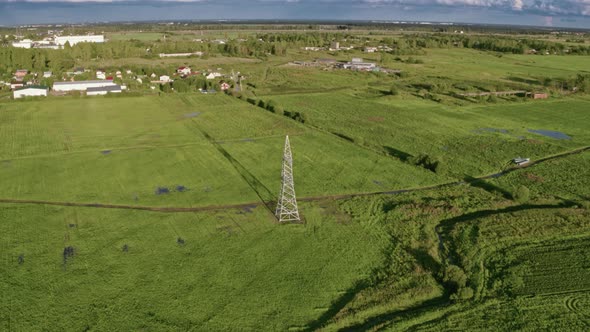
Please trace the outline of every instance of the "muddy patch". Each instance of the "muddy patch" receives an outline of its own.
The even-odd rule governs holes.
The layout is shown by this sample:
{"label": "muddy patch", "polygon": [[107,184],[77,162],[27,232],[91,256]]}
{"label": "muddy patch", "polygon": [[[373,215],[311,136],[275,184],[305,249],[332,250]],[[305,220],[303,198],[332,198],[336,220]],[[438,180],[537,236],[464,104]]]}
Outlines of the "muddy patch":
{"label": "muddy patch", "polygon": [[112,150],[102,150],[100,153],[103,155],[107,155],[111,154]]}

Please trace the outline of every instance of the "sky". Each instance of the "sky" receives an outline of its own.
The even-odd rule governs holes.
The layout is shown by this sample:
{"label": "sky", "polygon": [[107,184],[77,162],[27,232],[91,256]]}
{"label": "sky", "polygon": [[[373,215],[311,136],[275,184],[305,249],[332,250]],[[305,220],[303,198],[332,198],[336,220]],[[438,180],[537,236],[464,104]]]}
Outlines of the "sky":
{"label": "sky", "polygon": [[237,1],[225,0],[159,0],[155,1],[125,0],[64,0],[60,1],[44,0],[0,0],[0,25],[9,26],[30,24],[144,21],[261,19],[290,20],[371,20],[394,21],[422,21],[521,25],[559,27],[590,28],[590,0],[241,0]]}

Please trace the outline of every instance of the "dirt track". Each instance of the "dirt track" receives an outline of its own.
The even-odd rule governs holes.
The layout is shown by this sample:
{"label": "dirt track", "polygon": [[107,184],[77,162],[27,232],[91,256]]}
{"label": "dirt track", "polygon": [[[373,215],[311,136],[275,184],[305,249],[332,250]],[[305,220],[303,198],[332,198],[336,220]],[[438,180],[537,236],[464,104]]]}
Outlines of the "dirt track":
{"label": "dirt track", "polygon": [[[9,204],[20,204],[49,205],[71,207],[82,207],[112,209],[122,209],[147,211],[169,213],[180,213],[210,211],[232,209],[240,209],[257,206],[263,206],[266,204],[260,201],[240,204],[228,205],[215,205],[199,207],[163,207],[109,204],[94,203],[61,202],[55,201],[33,200],[27,200],[0,198],[0,203]],[[445,183],[432,186],[386,191],[320,196],[299,198],[298,200],[304,202],[327,200],[334,200],[365,196],[398,194],[408,192],[413,192],[430,190],[450,186],[469,183],[502,176],[512,172],[531,167],[550,160],[557,159],[584,152],[590,150],[590,146],[581,148],[542,158],[523,166],[510,168],[501,172],[474,178],[468,181],[458,181]]]}

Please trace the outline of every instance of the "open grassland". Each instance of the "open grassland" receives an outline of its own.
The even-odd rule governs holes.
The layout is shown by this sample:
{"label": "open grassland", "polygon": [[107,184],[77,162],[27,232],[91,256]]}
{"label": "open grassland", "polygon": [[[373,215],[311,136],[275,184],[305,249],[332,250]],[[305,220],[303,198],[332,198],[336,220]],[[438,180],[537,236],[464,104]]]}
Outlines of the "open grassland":
{"label": "open grassland", "polygon": [[[565,99],[552,101],[519,103],[508,105],[473,106],[459,108],[439,105],[432,102],[413,100],[400,100],[390,97],[366,98],[343,92],[273,96],[272,100],[288,110],[304,112],[308,124],[348,137],[356,143],[387,153],[403,161],[420,154],[425,154],[439,158],[448,164],[448,172],[457,177],[481,175],[501,171],[512,158],[520,156],[534,159],[590,144],[589,129],[590,115],[587,111],[588,99]],[[572,139],[560,140],[529,132],[528,130],[551,130],[566,133]]]}
{"label": "open grassland", "polygon": [[[247,75],[243,99],[228,96],[179,93],[134,97],[56,98],[0,104],[0,199],[38,200],[89,204],[85,208],[1,203],[0,218],[0,330],[123,330],[174,331],[189,330],[316,331],[562,330],[583,331],[590,326],[589,265],[590,214],[589,151],[546,160],[532,166],[500,174],[517,155],[537,160],[590,145],[589,98],[579,94],[540,101],[500,98],[496,103],[458,99],[446,90],[439,102],[424,98],[422,82],[449,82],[448,87],[465,80],[474,90],[509,84],[537,89],[539,75],[573,75],[586,67],[588,57],[555,57],[503,56],[466,50],[428,50],[421,65],[394,61],[410,74],[406,77],[287,66],[272,56],[263,66],[251,59],[234,67]],[[285,135],[289,135],[293,147],[295,183],[305,224],[279,226],[272,214],[280,183],[281,158]],[[162,213],[118,209],[93,203],[116,204],[147,208],[177,207],[212,208],[202,212]],[[411,161],[425,153],[446,167],[431,171]],[[568,140],[547,137],[528,130],[550,130],[568,135]],[[274,101],[274,113],[245,101]],[[305,114],[301,122],[282,115],[283,111]],[[398,95],[387,93],[392,84],[401,87]],[[363,194],[382,193],[343,198],[342,194]],[[492,178],[472,179],[493,172]],[[356,51],[338,57],[359,56]]]}
{"label": "open grassland", "polygon": [[164,33],[148,32],[123,32],[121,33],[117,33],[107,34],[106,38],[113,41],[127,41],[131,40],[148,41],[154,41],[164,38]]}
{"label": "open grassland", "polygon": [[0,330],[12,331],[51,330],[155,330],[159,331],[202,330],[284,330],[301,328],[327,311],[332,301],[379,263],[380,248],[385,244],[375,231],[328,212],[333,210],[330,205],[302,204],[308,226],[279,226],[264,207],[210,213],[165,214],[81,208],[38,207],[4,205],[0,211],[0,294]]}
{"label": "open grassland", "polygon": [[0,149],[2,158],[0,178],[3,198],[166,206],[201,206],[269,201],[276,199],[280,185],[281,158],[285,135],[292,135],[298,191],[301,196],[315,196],[390,190],[440,183],[446,180],[427,171],[360,147],[338,137],[308,128],[284,117],[272,114],[227,96],[180,95],[171,97],[54,99],[1,105],[0,120],[3,127]]}
{"label": "open grassland", "polygon": [[590,202],[590,172],[588,166],[590,163],[590,155],[586,153],[547,162],[533,167],[525,171],[512,173],[489,182],[493,185],[505,191],[511,192],[520,186],[525,186],[530,189],[531,197],[540,199],[547,198],[558,198],[584,202]]}

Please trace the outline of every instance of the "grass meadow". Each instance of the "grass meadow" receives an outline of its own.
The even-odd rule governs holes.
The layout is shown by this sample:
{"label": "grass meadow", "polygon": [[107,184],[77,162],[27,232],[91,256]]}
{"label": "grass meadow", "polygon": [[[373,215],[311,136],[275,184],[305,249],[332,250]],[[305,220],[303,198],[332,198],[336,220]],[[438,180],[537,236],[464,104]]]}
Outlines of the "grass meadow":
{"label": "grass meadow", "polygon": [[[205,331],[235,330],[258,331],[429,331],[450,330],[495,331],[586,330],[589,324],[590,186],[588,151],[556,158],[486,179],[473,178],[506,170],[512,157],[530,157],[534,161],[590,145],[588,96],[557,94],[545,101],[503,98],[493,102],[458,99],[445,91],[438,102],[424,97],[419,84],[426,82],[453,84],[464,82],[483,89],[498,86],[541,88],[538,80],[544,75],[566,77],[586,69],[589,57],[521,56],[458,50],[427,50],[421,65],[383,58],[383,62],[408,72],[406,77],[287,66],[284,58],[270,57],[263,65],[255,59],[222,58],[247,76],[247,97],[273,102],[285,111],[305,114],[303,123],[224,94],[206,95],[186,93],[88,98],[63,97],[0,103],[0,199],[157,207],[216,208],[208,211],[167,213],[122,209],[3,203],[0,210],[0,331],[60,330]],[[282,151],[286,134],[290,137],[294,159],[294,178],[304,224],[279,225],[271,210],[279,192]],[[330,56],[343,60],[362,53],[314,54],[297,50],[289,54],[288,60]],[[410,162],[423,153],[447,166],[435,172]],[[544,136],[529,130],[550,130],[568,135],[568,140]],[[392,84],[401,87],[398,95],[388,93]],[[366,58],[381,62],[378,54]]]}
{"label": "grass meadow", "polygon": [[357,224],[348,223],[329,214],[329,205],[301,204],[307,220],[307,227],[278,225],[264,207],[201,213],[165,214],[116,210],[4,205],[0,211],[0,276],[0,329],[8,331],[56,330],[66,331],[87,330],[139,330],[162,331],[198,330],[284,330],[301,328],[330,308],[332,301],[379,263],[380,248],[385,245],[375,231]]}

